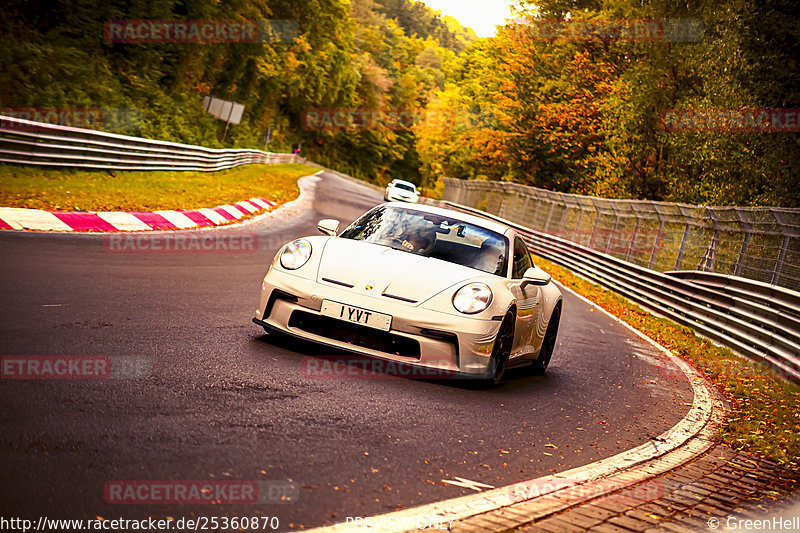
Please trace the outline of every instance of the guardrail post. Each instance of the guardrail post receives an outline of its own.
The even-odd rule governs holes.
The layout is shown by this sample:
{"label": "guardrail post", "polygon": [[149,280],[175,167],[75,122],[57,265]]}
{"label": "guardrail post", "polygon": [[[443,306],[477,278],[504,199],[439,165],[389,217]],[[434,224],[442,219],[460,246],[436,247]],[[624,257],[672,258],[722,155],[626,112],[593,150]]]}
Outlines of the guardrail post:
{"label": "guardrail post", "polygon": [[745,258],[746,257],[748,245],[751,237],[751,228],[749,224],[742,223],[745,229],[744,235],[738,259],[734,271],[734,275],[738,276],[741,275]]}
{"label": "guardrail post", "polygon": [[625,259],[626,261],[630,261],[630,258],[632,254],[633,248],[637,238],[641,219],[638,212],[636,212],[635,215],[636,216],[634,228],[633,233]]}
{"label": "guardrail post", "polygon": [[615,219],[610,233],[607,238],[606,243],[606,253],[610,253],[611,244],[613,239],[619,240],[617,233],[618,226],[620,218],[620,214],[617,208],[613,202],[611,205],[615,213]]}
{"label": "guardrail post", "polygon": [[687,221],[684,231],[679,251],[677,255],[675,266],[675,270],[680,270],[683,258],[685,252],[685,248],[690,232],[690,225]]}
{"label": "guardrail post", "polygon": [[574,242],[578,242],[577,240],[584,211],[583,207],[581,204],[579,210],[578,218],[573,236],[572,241]]}
{"label": "guardrail post", "polygon": [[551,200],[551,204],[550,209],[548,213],[544,227],[544,232],[549,232],[549,228],[554,209],[555,209],[556,204],[555,202]]}
{"label": "guardrail post", "polygon": [[597,215],[595,219],[589,243],[589,248],[593,248],[597,230],[601,216],[601,211],[595,203],[595,207],[597,211]]}
{"label": "guardrail post", "polygon": [[559,223],[559,231],[557,232],[559,236],[566,237],[566,233],[565,224],[566,220],[570,207],[565,204]]}
{"label": "guardrail post", "polygon": [[528,208],[530,197],[523,191],[516,193],[519,195],[520,199],[515,215],[520,224],[526,225],[528,213]]}
{"label": "guardrail post", "polygon": [[658,251],[661,239],[662,239],[665,222],[660,212],[658,214],[660,223],[659,227],[654,243],[651,255],[648,266],[649,269],[653,270],[654,268],[657,252]]}
{"label": "guardrail post", "polygon": [[[783,238],[777,260],[775,264],[771,280],[771,285],[779,285],[782,271],[786,256],[790,243],[790,241],[793,236],[788,230],[791,226],[788,221],[784,218],[783,213],[776,209],[770,209],[783,234]],[[796,234],[793,238],[797,238]]]}
{"label": "guardrail post", "polygon": [[783,239],[777,262],[776,263],[771,282],[772,285],[778,285],[780,278],[782,269],[785,259],[786,253],[789,247],[790,237],[786,234]]}

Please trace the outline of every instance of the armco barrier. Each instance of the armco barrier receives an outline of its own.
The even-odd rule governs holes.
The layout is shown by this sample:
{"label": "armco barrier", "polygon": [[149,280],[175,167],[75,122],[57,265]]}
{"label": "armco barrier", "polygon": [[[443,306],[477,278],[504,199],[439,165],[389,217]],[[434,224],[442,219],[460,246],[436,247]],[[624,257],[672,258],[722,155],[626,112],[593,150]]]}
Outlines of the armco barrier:
{"label": "armco barrier", "polygon": [[263,164],[304,163],[304,159],[292,154],[279,154],[250,149],[213,149],[190,145],[108,133],[94,130],[37,122],[0,115],[0,162],[21,164],[115,170],[174,170],[210,172],[227,169],[246,164],[259,163]]}
{"label": "armco barrier", "polygon": [[689,326],[699,333],[752,359],[772,365],[787,379],[800,380],[800,292],[732,276],[699,272],[677,272],[661,273],[553,235],[533,230],[483,211],[444,200],[446,206],[495,219],[514,227],[522,233],[533,252],[613,290],[642,305],[679,323]]}

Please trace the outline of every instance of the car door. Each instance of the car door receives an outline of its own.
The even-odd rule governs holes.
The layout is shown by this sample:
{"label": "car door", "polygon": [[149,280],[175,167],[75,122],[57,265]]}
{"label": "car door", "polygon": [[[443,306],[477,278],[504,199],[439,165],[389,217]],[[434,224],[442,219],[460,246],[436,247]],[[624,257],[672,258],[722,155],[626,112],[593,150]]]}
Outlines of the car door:
{"label": "car door", "polygon": [[523,276],[526,270],[532,267],[532,261],[526,245],[519,235],[514,235],[513,256],[510,288],[517,301],[517,312],[514,347],[512,351],[512,357],[523,356],[535,352],[535,333],[540,300],[539,296],[540,288],[532,284],[523,285]]}

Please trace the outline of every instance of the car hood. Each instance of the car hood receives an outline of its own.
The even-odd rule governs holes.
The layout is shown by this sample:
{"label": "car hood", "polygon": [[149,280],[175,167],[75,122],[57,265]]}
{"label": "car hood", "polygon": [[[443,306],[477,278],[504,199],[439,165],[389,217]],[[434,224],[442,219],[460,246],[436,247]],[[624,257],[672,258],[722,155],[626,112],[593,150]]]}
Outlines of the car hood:
{"label": "car hood", "polygon": [[421,303],[447,288],[483,274],[473,269],[433,258],[428,258],[388,247],[350,239],[332,238],[325,245],[319,268],[317,281],[321,283],[333,283],[340,286],[349,285],[358,293],[370,295],[389,295],[411,304]]}

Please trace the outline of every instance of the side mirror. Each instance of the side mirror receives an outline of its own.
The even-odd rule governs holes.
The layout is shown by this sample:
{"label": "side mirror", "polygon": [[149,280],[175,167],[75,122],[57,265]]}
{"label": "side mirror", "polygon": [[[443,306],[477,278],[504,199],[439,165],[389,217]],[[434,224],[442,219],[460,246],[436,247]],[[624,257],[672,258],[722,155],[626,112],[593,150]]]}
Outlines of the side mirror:
{"label": "side mirror", "polygon": [[338,220],[332,219],[323,219],[318,222],[318,230],[323,234],[331,236],[336,236],[340,223]]}
{"label": "side mirror", "polygon": [[551,282],[551,276],[539,267],[534,266],[528,269],[524,272],[521,287],[530,284],[538,286],[544,286]]}

